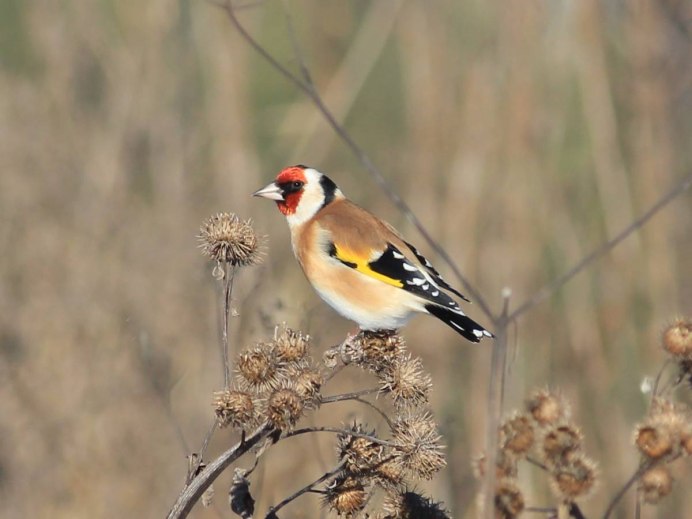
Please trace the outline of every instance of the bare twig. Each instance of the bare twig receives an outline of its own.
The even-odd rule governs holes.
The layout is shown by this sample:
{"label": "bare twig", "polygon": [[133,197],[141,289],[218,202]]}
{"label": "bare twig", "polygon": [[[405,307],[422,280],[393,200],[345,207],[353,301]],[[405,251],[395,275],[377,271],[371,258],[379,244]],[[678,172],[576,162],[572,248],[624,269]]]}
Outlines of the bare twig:
{"label": "bare twig", "polygon": [[223,300],[222,331],[222,358],[224,374],[224,387],[227,391],[230,386],[230,368],[228,331],[229,333],[229,321],[231,314],[231,303],[232,293],[235,275],[238,268],[227,263],[224,269]]}
{"label": "bare twig", "polygon": [[[496,338],[492,346],[491,366],[488,387],[488,392],[486,434],[486,467],[495,467],[497,458],[498,432],[502,410],[507,358],[507,337],[509,321],[508,315],[509,299],[511,294],[507,289],[503,294],[504,301],[502,313],[498,318],[494,319]],[[489,519],[495,518],[494,502],[495,494],[496,471],[488,469],[485,473],[483,484],[484,488],[484,503],[483,516]]]}
{"label": "bare twig", "polygon": [[204,492],[213,482],[227,467],[241,456],[247,452],[263,439],[270,435],[274,430],[270,425],[265,423],[257,429],[249,436],[224,452],[218,457],[212,461],[190,482],[184,487],[167,516],[168,519],[179,519],[187,517],[194,504],[199,500]]}
{"label": "bare twig", "polygon": [[552,282],[537,292],[509,315],[510,320],[516,319],[523,314],[548,298],[556,292],[564,285],[596,260],[611,250],[631,234],[642,227],[657,213],[672,201],[692,186],[692,173],[690,173],[660,198],[653,206],[614,237],[604,243],[585,256],[569,270]]}
{"label": "bare twig", "polygon": [[323,404],[326,403],[338,402],[339,401],[354,400],[362,396],[366,396],[375,393],[379,391],[379,389],[375,388],[373,389],[367,389],[355,392],[335,395],[331,396],[323,397],[320,402]]}
{"label": "bare twig", "polygon": [[268,519],[274,515],[282,508],[289,503],[304,494],[314,489],[314,487],[331,478],[340,472],[343,468],[345,461],[341,461],[335,468],[328,472],[327,472],[311,483],[303,487],[277,504],[276,506],[272,507],[266,517]]}
{"label": "bare twig", "polygon": [[625,494],[638,479],[649,469],[656,463],[652,461],[644,461],[637,469],[618,492],[614,496],[608,506],[603,516],[603,519],[608,519],[616,506]]}
{"label": "bare twig", "polygon": [[342,434],[365,439],[378,444],[391,447],[397,446],[393,442],[381,439],[371,435],[347,429],[324,426],[317,426],[315,427],[308,427],[294,430],[287,433],[282,437],[282,439],[296,436],[309,433],[320,432],[325,432]]}

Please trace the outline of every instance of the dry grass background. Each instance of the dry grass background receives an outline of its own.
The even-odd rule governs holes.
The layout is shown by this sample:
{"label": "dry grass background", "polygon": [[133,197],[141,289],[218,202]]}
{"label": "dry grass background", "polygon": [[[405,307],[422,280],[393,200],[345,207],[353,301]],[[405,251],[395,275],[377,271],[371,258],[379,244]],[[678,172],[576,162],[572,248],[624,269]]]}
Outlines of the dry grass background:
{"label": "dry grass background", "polygon": [[[219,10],[207,2],[64,1],[4,0],[0,6],[0,491],[3,517],[162,517],[183,485],[187,451],[198,448],[211,419],[211,393],[223,385],[218,361],[216,290],[207,264],[196,249],[195,233],[204,217],[224,209],[252,218],[270,240],[266,265],[242,272],[235,296],[240,318],[233,321],[233,343],[240,346],[267,335],[282,320],[311,334],[326,349],[352,328],[314,296],[291,256],[287,228],[276,208],[248,196],[286,165],[301,161],[329,173],[351,197],[396,225],[415,242],[420,241],[305,99],[246,47]],[[502,287],[511,287],[517,304],[643,212],[692,166],[692,7],[683,0],[614,2],[362,1],[294,0],[289,7],[315,81],[330,106],[497,311]],[[599,511],[637,465],[630,431],[647,406],[639,384],[663,359],[657,340],[666,321],[692,309],[690,195],[686,194],[606,257],[520,320],[516,328],[507,407],[517,406],[532,387],[547,384],[562,387],[586,433],[586,451],[601,463],[601,485],[584,512]],[[433,406],[446,431],[449,467],[424,490],[446,502],[456,517],[472,517],[475,488],[469,460],[482,446],[490,348],[469,346],[435,320],[420,318],[404,331],[411,349],[422,357],[435,382]],[[252,480],[263,507],[280,499],[334,461],[327,436],[317,442],[299,438]],[[239,13],[254,35],[289,66],[295,66],[280,2],[273,0]],[[690,467],[669,499],[644,517],[682,517],[692,506]],[[530,472],[521,476],[532,505],[549,503],[542,477]],[[307,498],[292,505],[288,517],[321,517],[316,501]],[[216,508],[194,510],[194,517],[221,517],[228,478],[220,478]],[[346,406],[323,411],[323,421],[338,423],[359,410]],[[222,431],[210,448],[217,453],[234,439]],[[619,516],[633,517],[631,497]]]}

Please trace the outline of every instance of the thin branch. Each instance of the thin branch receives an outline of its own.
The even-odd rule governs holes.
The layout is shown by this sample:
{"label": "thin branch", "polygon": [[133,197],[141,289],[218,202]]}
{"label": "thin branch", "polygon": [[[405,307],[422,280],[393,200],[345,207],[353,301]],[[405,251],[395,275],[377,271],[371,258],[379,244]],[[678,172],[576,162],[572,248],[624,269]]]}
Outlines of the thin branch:
{"label": "thin branch", "polygon": [[[511,295],[509,291],[503,291],[504,300],[502,314],[494,320],[496,338],[492,345],[491,364],[488,386],[488,396],[486,416],[486,466],[494,467],[496,463],[500,420],[502,412],[507,358],[507,349],[508,345],[507,338],[509,321],[508,317],[509,299]],[[483,481],[484,493],[484,506],[483,513],[485,518],[490,519],[495,517],[494,505],[496,474],[496,470],[487,470]]]}
{"label": "thin branch", "polygon": [[384,440],[371,435],[354,431],[347,429],[324,426],[317,426],[315,427],[307,427],[291,431],[284,435],[281,439],[297,436],[299,435],[317,432],[325,432],[342,434],[365,439],[378,444],[390,447],[396,447],[396,444],[390,441]]}
{"label": "thin branch", "polygon": [[273,432],[273,427],[265,423],[257,429],[249,436],[224,452],[218,457],[207,465],[191,482],[184,487],[167,516],[168,519],[179,519],[187,517],[194,504],[199,500],[204,492],[223,471],[232,463]]}
{"label": "thin branch", "polygon": [[608,519],[616,506],[625,494],[638,479],[649,469],[656,463],[651,461],[646,461],[640,465],[619,491],[617,492],[609,504],[603,516],[603,519]]}
{"label": "thin branch", "polygon": [[[233,6],[230,1],[226,1],[222,6],[232,24],[244,40],[265,60],[279,73],[308,97],[333,130],[349,149],[380,188],[397,208],[415,227],[432,250],[449,266],[472,300],[476,301],[483,312],[487,317],[492,318],[492,313],[488,305],[481,295],[462,273],[452,258],[440,244],[435,240],[405,201],[394,190],[390,183],[364,151],[337,120],[325,104],[311,79],[306,67],[301,63],[302,73],[305,79],[299,77],[284,66],[255,39],[247,31],[237,18]],[[296,57],[299,63],[305,62],[299,53]]]}
{"label": "thin branch", "polygon": [[269,512],[265,517],[265,519],[269,519],[270,517],[274,517],[277,512],[286,505],[297,498],[306,493],[312,491],[314,487],[331,478],[337,474],[342,470],[345,463],[343,460],[332,470],[324,474],[316,480],[297,491],[283,500],[275,506],[270,508]]}
{"label": "thin branch", "polygon": [[550,470],[546,465],[535,459],[530,456],[527,456],[526,459],[527,462],[547,472],[551,471]]}
{"label": "thin branch", "polygon": [[229,341],[228,337],[229,327],[229,319],[231,314],[231,310],[230,306],[235,275],[238,268],[227,263],[224,269],[223,300],[222,343],[221,347],[222,351],[222,358],[224,374],[224,387],[227,391],[230,386],[230,372],[229,349]]}
{"label": "thin branch", "polygon": [[373,389],[368,389],[355,392],[335,395],[323,397],[320,402],[321,404],[328,403],[343,401],[348,400],[354,400],[359,397],[364,396],[378,392],[379,391],[378,387]]}
{"label": "thin branch", "polygon": [[509,315],[510,321],[517,318],[548,298],[556,292],[564,285],[596,260],[611,250],[630,235],[648,222],[651,218],[672,201],[692,186],[692,173],[686,176],[669,191],[660,198],[653,206],[614,237],[601,245],[585,256],[575,265],[571,269],[537,292]]}

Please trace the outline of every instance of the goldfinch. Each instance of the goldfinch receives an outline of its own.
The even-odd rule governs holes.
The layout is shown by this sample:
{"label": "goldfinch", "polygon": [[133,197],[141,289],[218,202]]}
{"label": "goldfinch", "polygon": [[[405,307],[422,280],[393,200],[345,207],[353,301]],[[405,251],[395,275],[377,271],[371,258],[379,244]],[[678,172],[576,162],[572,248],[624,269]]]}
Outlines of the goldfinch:
{"label": "goldfinch", "polygon": [[464,314],[458,303],[448,295],[446,290],[467,301],[466,297],[450,286],[416,248],[404,240],[394,228],[347,199],[332,180],[315,169],[301,165],[284,168],[271,184],[255,192],[254,196],[274,200],[287,220],[291,233],[293,251],[307,278],[321,298],[343,316],[355,322],[364,330],[390,330],[402,327],[415,313],[425,313],[435,316],[468,340],[474,342],[493,335],[476,322]]}

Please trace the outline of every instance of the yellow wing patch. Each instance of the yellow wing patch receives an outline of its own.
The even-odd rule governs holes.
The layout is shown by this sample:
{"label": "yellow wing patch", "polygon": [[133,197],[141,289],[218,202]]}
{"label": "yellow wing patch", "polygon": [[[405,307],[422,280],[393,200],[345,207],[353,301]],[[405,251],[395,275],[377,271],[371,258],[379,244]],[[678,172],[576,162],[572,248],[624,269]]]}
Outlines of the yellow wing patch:
{"label": "yellow wing patch", "polygon": [[332,243],[329,254],[347,266],[368,276],[393,286],[400,288],[404,286],[402,281],[387,276],[375,271],[369,266],[370,258],[365,258],[350,250],[338,247]]}

